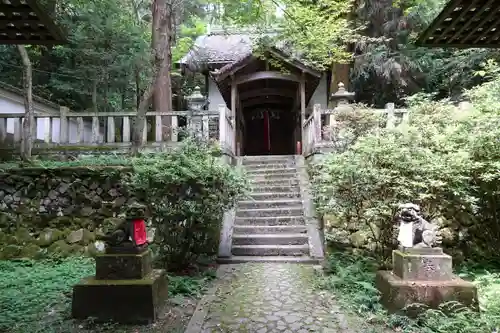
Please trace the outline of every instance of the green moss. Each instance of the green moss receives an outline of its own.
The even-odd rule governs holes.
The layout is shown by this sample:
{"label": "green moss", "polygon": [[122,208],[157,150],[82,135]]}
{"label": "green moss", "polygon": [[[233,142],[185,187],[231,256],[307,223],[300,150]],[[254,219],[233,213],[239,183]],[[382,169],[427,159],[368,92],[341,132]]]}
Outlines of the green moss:
{"label": "green moss", "polygon": [[37,244],[40,246],[45,247],[50,245],[56,241],[63,239],[64,239],[64,233],[61,231],[57,229],[47,228],[45,228],[40,234],[37,240]]}
{"label": "green moss", "polygon": [[18,243],[20,244],[24,244],[33,242],[34,240],[33,236],[30,233],[28,229],[24,228],[20,228],[15,231],[14,235],[16,238]]}
{"label": "green moss", "polygon": [[66,257],[75,252],[75,250],[72,246],[68,244],[63,240],[59,240],[54,243],[50,246],[48,248],[49,253],[55,254],[64,257]]}
{"label": "green moss", "polygon": [[29,244],[25,246],[23,246],[21,251],[19,255],[19,257],[24,258],[35,259],[39,259],[43,257],[43,252],[41,248],[38,245],[34,244]]}
{"label": "green moss", "polygon": [[12,244],[8,244],[0,248],[0,259],[3,260],[9,259],[16,258],[21,254],[22,248],[21,246],[16,245]]}

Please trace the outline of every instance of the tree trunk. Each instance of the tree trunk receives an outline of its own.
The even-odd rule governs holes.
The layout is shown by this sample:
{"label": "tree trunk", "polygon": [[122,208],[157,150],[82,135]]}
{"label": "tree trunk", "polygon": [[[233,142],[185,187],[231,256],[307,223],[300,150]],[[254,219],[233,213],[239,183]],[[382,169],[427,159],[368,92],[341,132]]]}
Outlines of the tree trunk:
{"label": "tree trunk", "polygon": [[[138,106],[137,117],[134,126],[134,137],[132,149],[132,154],[137,155],[141,146],[148,107],[152,97],[155,111],[169,112],[172,108],[171,87],[170,71],[172,55],[171,56],[172,26],[173,7],[171,0],[154,0],[152,8],[153,16],[153,25],[152,48],[154,55],[154,69],[151,82],[142,95],[142,99]],[[171,120],[169,116],[168,119],[163,121],[164,127],[165,125],[170,135],[170,128]]]}
{"label": "tree trunk", "polygon": [[97,99],[98,91],[97,89],[98,85],[98,81],[96,78],[92,83],[92,110],[95,114],[96,113],[98,112],[98,104]]}
{"label": "tree trunk", "polygon": [[24,117],[23,128],[21,139],[21,145],[20,154],[23,161],[29,161],[31,157],[33,143],[32,130],[34,123],[34,111],[32,91],[32,66],[26,49],[24,45],[16,45],[21,57],[23,65],[23,76],[24,98],[25,113]]}
{"label": "tree trunk", "polygon": [[136,65],[135,73],[135,77],[136,91],[135,90],[136,96],[136,107],[138,110],[141,100],[141,93],[140,89],[141,81],[140,73],[140,69],[138,65]]}
{"label": "tree trunk", "polygon": [[[172,98],[171,79],[170,74],[172,58],[171,51],[173,36],[173,8],[172,4],[173,0],[154,0],[153,5],[152,40],[152,48],[154,51],[154,58],[155,68],[159,69],[158,78],[155,84],[153,96],[153,107],[154,111],[164,112],[168,112],[172,111]],[[170,137],[171,117],[167,116],[162,118],[163,130],[163,139],[167,141]]]}

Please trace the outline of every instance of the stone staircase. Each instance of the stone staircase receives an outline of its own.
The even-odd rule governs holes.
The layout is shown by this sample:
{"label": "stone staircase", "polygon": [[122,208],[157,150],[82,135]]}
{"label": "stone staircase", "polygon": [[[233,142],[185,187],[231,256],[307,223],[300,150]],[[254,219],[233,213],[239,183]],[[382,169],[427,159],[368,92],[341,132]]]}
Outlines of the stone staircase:
{"label": "stone staircase", "polygon": [[295,156],[265,156],[243,157],[242,162],[243,166],[249,175],[252,189],[249,197],[238,203],[236,209],[232,237],[232,257],[221,261],[230,263],[253,262],[281,262],[318,263],[319,261],[310,257],[309,239],[305,222],[303,200],[301,194],[299,176]]}

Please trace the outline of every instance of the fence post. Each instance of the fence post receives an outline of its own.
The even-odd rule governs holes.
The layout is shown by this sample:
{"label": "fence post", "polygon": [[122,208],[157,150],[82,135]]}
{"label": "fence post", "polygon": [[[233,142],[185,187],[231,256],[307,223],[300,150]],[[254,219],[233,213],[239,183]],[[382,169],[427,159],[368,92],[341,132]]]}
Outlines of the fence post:
{"label": "fence post", "polygon": [[96,112],[94,116],[92,116],[92,143],[99,143],[99,139],[100,134],[99,127],[99,119],[97,115],[97,113]]}
{"label": "fence post", "polygon": [[394,115],[395,109],[394,103],[387,103],[385,107],[387,118],[386,128],[394,128],[395,126],[395,113]]}
{"label": "fence post", "polygon": [[62,106],[61,108],[60,106],[60,124],[59,137],[60,135],[59,141],[61,144],[68,143],[69,139],[68,134],[68,117],[67,117],[69,110],[67,107]]}
{"label": "fence post", "polygon": [[226,125],[226,105],[221,103],[218,107],[219,113],[219,141],[221,149],[225,149],[226,139],[226,130],[227,132]]}
{"label": "fence post", "polygon": [[314,104],[313,111],[313,122],[312,126],[314,126],[314,130],[313,145],[313,150],[315,149],[314,144],[319,142],[322,141],[322,137],[321,114],[321,105],[319,104]]}

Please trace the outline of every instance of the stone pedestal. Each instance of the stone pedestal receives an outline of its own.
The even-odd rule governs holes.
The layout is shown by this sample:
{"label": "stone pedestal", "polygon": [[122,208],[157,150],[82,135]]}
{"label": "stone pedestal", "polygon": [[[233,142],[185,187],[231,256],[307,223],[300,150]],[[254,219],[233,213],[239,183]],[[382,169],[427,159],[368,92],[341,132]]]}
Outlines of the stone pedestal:
{"label": "stone pedestal", "polygon": [[72,314],[74,318],[83,319],[93,316],[98,322],[111,321],[130,324],[148,324],[154,322],[168,295],[167,279],[165,270],[152,270],[151,255],[150,250],[145,249],[140,253],[110,253],[111,251],[96,257],[96,275],[82,279],[73,289]]}
{"label": "stone pedestal", "polygon": [[376,278],[376,285],[381,294],[381,302],[389,312],[396,312],[412,304],[423,304],[436,309],[440,304],[451,301],[457,301],[467,306],[477,308],[477,288],[471,283],[463,280],[452,273],[452,257],[443,253],[442,249],[434,248],[430,249],[409,249],[393,251],[393,271],[378,271]]}

